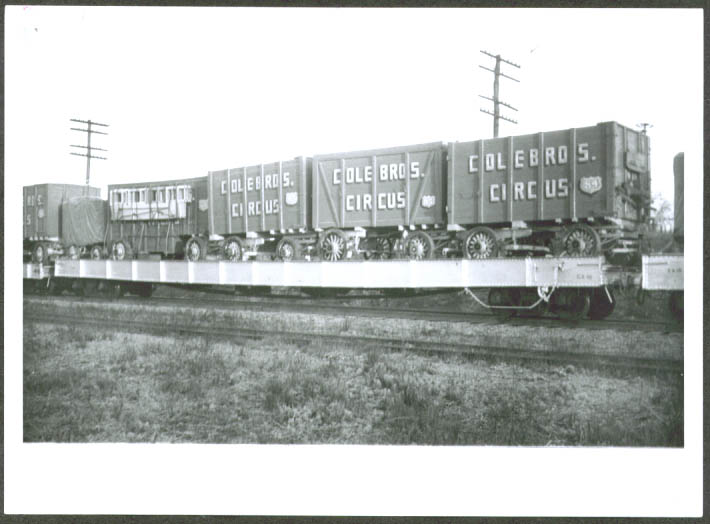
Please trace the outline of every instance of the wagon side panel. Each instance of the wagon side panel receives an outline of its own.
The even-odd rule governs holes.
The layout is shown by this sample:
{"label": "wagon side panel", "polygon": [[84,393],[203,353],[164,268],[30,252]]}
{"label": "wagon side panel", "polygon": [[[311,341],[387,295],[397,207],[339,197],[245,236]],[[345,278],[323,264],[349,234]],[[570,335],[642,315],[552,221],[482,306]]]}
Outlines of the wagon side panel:
{"label": "wagon side panel", "polygon": [[402,225],[443,224],[445,220],[446,188],[444,177],[445,165],[445,150],[440,143],[359,152],[316,156],[313,161],[313,225],[318,228],[339,227],[347,228],[360,227],[390,227]]}

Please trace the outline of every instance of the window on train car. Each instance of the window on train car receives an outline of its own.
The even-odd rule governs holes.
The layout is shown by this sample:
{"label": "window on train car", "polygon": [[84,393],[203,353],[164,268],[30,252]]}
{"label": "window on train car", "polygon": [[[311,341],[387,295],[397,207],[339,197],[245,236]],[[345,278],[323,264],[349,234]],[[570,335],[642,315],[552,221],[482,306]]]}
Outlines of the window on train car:
{"label": "window on train car", "polygon": [[158,191],[158,198],[160,203],[165,203],[165,190],[164,188],[160,188]]}
{"label": "window on train car", "polygon": [[170,201],[175,200],[175,189],[174,187],[170,187],[169,189],[168,187],[168,200]]}
{"label": "window on train car", "polygon": [[157,189],[152,189],[151,192],[151,202],[153,202],[157,201]]}
{"label": "window on train car", "polygon": [[139,191],[140,197],[140,201],[141,203],[145,203],[147,200],[147,190],[145,189],[143,189]]}
{"label": "window on train car", "polygon": [[184,201],[185,199],[185,193],[184,188],[179,188],[178,191],[178,200],[180,201]]}

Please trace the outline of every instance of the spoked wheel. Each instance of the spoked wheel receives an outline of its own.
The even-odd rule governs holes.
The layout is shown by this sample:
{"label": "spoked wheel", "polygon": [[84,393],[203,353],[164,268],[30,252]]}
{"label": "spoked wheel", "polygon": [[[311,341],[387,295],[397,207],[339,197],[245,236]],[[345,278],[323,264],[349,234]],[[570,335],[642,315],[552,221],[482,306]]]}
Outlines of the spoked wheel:
{"label": "spoked wheel", "polygon": [[[230,237],[225,241],[223,250],[224,258],[229,261],[235,262],[236,261],[241,261],[243,256],[244,251],[242,241],[237,237]],[[188,243],[188,251],[189,249],[189,241]]]}
{"label": "spoked wheel", "polygon": [[342,231],[335,229],[326,232],[321,242],[321,255],[323,260],[330,261],[337,261],[341,260],[345,257],[346,247],[346,239],[345,235]]}
{"label": "spoked wheel", "polygon": [[468,232],[465,239],[463,248],[465,257],[469,259],[483,259],[497,257],[499,249],[496,234],[492,229],[484,227],[477,227]]}
{"label": "spoked wheel", "polygon": [[[614,310],[616,303],[614,296],[610,288],[596,288],[592,293],[590,300],[590,305],[588,315],[589,318],[596,320],[601,320],[609,316]],[[607,297],[607,290],[609,294]],[[609,298],[609,297],[611,297],[611,302]]]}
{"label": "spoked wheel", "polygon": [[293,240],[286,238],[282,238],[278,243],[276,249],[276,255],[280,260],[287,261],[297,258],[297,247]]}
{"label": "spoked wheel", "polygon": [[576,321],[581,319],[589,313],[591,301],[590,295],[590,291],[586,289],[574,288],[565,288],[558,291],[555,300],[555,309],[561,318],[568,320]]}
{"label": "spoked wheel", "polygon": [[571,227],[566,231],[563,242],[564,248],[564,254],[572,256],[594,256],[601,253],[601,242],[598,233],[590,227],[584,224],[578,224]]}
{"label": "spoked wheel", "polygon": [[205,259],[206,255],[207,246],[204,240],[198,237],[191,237],[187,242],[185,246],[185,257],[188,261],[195,262]]}
{"label": "spoked wheel", "polygon": [[47,262],[47,247],[45,243],[38,243],[34,248],[32,254],[32,259],[34,263],[42,264]]}
{"label": "spoked wheel", "polygon": [[114,260],[126,260],[132,258],[132,250],[130,244],[126,241],[121,239],[113,243],[111,249],[111,258]]}
{"label": "spoked wheel", "polygon": [[431,237],[426,233],[422,231],[417,231],[407,238],[405,250],[407,257],[411,260],[420,260],[433,258],[434,254],[434,243]]}
{"label": "spoked wheel", "polygon": [[376,237],[376,246],[375,250],[372,254],[371,258],[375,260],[381,260],[390,259],[392,256],[392,250],[393,246],[391,240],[386,237]]}
{"label": "spoked wheel", "polygon": [[[518,289],[514,288],[490,288],[488,299],[489,306],[505,306],[505,309],[492,309],[493,314],[500,320],[507,320],[516,314],[515,306],[518,306],[520,302],[520,294]],[[514,308],[508,309],[507,308],[512,306]]]}
{"label": "spoked wheel", "polygon": [[90,251],[90,258],[93,260],[100,260],[104,258],[104,254],[103,250],[101,246],[93,246]]}

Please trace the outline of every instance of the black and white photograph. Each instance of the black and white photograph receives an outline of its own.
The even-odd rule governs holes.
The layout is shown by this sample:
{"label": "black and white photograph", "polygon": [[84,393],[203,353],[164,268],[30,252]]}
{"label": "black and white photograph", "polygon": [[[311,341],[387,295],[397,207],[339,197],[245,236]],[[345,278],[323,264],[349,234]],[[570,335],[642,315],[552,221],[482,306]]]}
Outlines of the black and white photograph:
{"label": "black and white photograph", "polygon": [[649,9],[76,6],[16,5],[5,7],[5,298],[4,511],[9,514],[698,517],[702,515],[703,9]]}

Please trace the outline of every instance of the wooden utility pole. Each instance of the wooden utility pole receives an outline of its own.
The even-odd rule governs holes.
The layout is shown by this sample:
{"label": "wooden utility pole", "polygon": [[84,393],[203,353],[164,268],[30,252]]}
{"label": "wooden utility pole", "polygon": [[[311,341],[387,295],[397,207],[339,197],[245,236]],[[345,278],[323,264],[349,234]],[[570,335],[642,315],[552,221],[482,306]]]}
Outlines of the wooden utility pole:
{"label": "wooden utility pole", "polygon": [[99,159],[106,159],[105,157],[95,156],[91,154],[92,150],[107,151],[106,149],[99,148],[91,145],[91,135],[94,134],[107,135],[108,133],[103,132],[92,129],[92,126],[110,127],[108,125],[88,120],[87,121],[75,119],[70,119],[70,121],[75,122],[83,123],[87,125],[87,129],[71,128],[73,130],[87,133],[87,146],[77,145],[70,145],[74,147],[86,149],[86,154],[71,152],[70,154],[78,156],[82,156],[87,158],[86,171],[86,187],[85,191],[87,195],[90,181],[90,161],[92,158]]}
{"label": "wooden utility pole", "polygon": [[482,65],[478,66],[495,74],[494,75],[493,98],[479,94],[480,97],[491,101],[495,104],[493,113],[481,107],[481,111],[494,117],[494,137],[499,137],[499,120],[502,119],[517,124],[518,122],[509,118],[505,117],[500,114],[500,105],[505,106],[515,111],[519,111],[512,106],[500,100],[499,95],[499,77],[504,77],[519,83],[519,80],[505,74],[501,72],[501,61],[518,68],[521,66],[505,59],[499,55],[495,55],[486,51],[482,50],[480,52],[493,58],[496,59],[495,68],[491,69]]}

